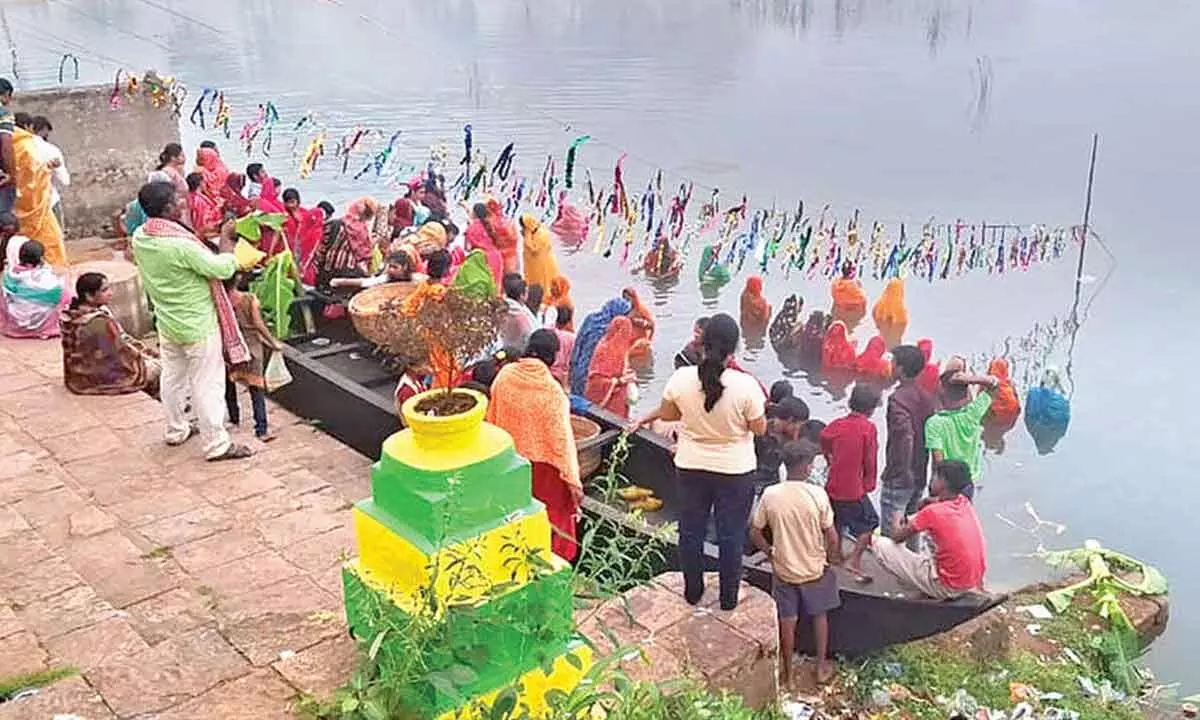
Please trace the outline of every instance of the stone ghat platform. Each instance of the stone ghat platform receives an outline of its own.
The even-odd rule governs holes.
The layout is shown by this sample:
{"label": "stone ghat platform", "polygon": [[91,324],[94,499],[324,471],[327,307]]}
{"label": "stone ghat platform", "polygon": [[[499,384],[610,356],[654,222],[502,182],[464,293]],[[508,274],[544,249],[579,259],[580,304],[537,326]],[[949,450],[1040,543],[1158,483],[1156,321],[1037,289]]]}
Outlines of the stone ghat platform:
{"label": "stone ghat platform", "polygon": [[269,409],[276,442],[259,445],[246,429],[236,434],[258,454],[247,462],[205,463],[196,440],[180,448],[165,447],[160,405],[148,396],[79,397],[62,387],[60,343],[0,339],[0,632],[0,679],[60,666],[74,666],[80,674],[44,689],[31,699],[0,704],[0,720],[45,720],[59,713],[94,720],[151,716],[159,720],[267,720],[291,718],[297,693],[325,695],[348,679],[356,651],[346,631],[341,594],[341,558],[354,552],[351,503],[369,495],[370,461],[274,405]]}
{"label": "stone ghat platform", "polygon": [[[246,462],[205,463],[197,441],[174,449],[163,444],[161,407],[149,396],[83,397],[69,394],[62,384],[60,343],[0,339],[0,646],[0,680],[63,666],[80,673],[42,689],[32,698],[0,704],[0,720],[44,720],[60,713],[90,720],[149,717],[158,720],[273,720],[293,717],[297,695],[327,696],[351,676],[356,652],[347,630],[342,599],[342,560],[356,553],[352,503],[370,496],[371,461],[272,403],[269,420],[278,440],[262,446],[244,429],[234,435],[258,453]],[[606,651],[608,634],[641,647],[650,663],[631,660],[625,666],[633,677],[658,681],[690,675],[713,686],[735,690],[758,706],[774,696],[776,633],[773,604],[767,595],[745,584],[739,610],[725,614],[714,607],[716,578],[699,610],[681,601],[681,578],[673,572],[606,605],[576,612],[580,629]]]}

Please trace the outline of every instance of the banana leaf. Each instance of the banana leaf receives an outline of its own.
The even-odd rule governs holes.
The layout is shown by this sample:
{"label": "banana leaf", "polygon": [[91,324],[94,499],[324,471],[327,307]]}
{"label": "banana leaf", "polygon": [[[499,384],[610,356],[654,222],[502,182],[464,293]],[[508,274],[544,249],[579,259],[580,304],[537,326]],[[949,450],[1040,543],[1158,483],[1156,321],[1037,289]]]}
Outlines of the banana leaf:
{"label": "banana leaf", "polygon": [[[1124,554],[1102,547],[1096,540],[1088,540],[1083,548],[1065,551],[1044,552],[1041,557],[1051,566],[1062,568],[1073,568],[1087,572],[1088,576],[1079,582],[1047,594],[1047,602],[1059,613],[1065,611],[1077,593],[1084,589],[1102,590],[1098,585],[1110,583],[1126,593],[1141,596],[1150,596],[1166,594],[1170,590],[1165,576],[1155,567]],[[1135,584],[1114,573],[1112,569],[1140,573],[1141,581]]]}
{"label": "banana leaf", "polygon": [[236,221],[235,226],[237,234],[256,244],[261,240],[261,230],[263,226],[273,229],[277,232],[281,232],[287,216],[282,213],[264,213],[260,211],[254,211]]}
{"label": "banana leaf", "polygon": [[259,300],[265,323],[275,337],[282,340],[291,335],[291,320],[290,307],[297,294],[295,278],[295,263],[290,251],[284,251],[274,256],[268,261],[262,274],[251,285],[251,290]]}

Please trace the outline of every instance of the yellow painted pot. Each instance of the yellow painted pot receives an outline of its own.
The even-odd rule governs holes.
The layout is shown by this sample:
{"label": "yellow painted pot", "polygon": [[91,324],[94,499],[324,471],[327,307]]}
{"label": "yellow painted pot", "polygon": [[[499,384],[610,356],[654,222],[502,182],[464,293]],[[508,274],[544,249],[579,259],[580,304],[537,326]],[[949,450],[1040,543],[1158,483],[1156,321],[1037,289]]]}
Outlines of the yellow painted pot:
{"label": "yellow painted pot", "polygon": [[403,403],[401,411],[407,426],[412,432],[417,446],[422,448],[447,447],[460,447],[465,448],[473,445],[478,439],[487,408],[487,398],[479,392],[461,388],[455,388],[452,393],[469,395],[476,400],[476,405],[470,410],[464,413],[448,416],[434,416],[424,415],[416,412],[417,405],[423,400],[446,391],[442,389],[435,389],[415,395]]}

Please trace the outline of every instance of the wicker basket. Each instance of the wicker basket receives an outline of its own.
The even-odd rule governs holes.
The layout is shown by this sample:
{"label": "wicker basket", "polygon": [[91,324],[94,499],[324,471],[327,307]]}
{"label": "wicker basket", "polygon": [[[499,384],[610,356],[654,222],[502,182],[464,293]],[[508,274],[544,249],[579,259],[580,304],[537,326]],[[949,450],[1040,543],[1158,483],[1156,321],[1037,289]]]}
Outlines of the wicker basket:
{"label": "wicker basket", "polygon": [[398,312],[398,305],[417,288],[417,283],[409,282],[395,282],[377,286],[360,291],[351,298],[348,304],[348,310],[355,329],[361,336],[377,345],[386,345],[389,339],[386,330],[387,315]]}
{"label": "wicker basket", "polygon": [[[600,426],[593,421],[580,416],[572,415],[570,419],[573,432],[577,447],[586,441],[597,437],[600,433]],[[599,469],[602,461],[601,449],[598,445],[583,449],[578,452],[581,480],[591,476]]]}

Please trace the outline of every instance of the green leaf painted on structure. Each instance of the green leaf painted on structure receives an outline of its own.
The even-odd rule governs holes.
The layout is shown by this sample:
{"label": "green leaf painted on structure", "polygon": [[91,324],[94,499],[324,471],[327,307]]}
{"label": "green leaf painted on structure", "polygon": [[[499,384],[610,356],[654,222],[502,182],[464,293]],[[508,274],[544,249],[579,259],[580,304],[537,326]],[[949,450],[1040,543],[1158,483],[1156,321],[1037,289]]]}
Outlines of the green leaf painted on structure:
{"label": "green leaf painted on structure", "polygon": [[518,697],[515,688],[509,687],[499,694],[493,704],[489,716],[491,720],[506,720],[516,707]]}

